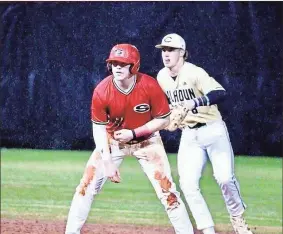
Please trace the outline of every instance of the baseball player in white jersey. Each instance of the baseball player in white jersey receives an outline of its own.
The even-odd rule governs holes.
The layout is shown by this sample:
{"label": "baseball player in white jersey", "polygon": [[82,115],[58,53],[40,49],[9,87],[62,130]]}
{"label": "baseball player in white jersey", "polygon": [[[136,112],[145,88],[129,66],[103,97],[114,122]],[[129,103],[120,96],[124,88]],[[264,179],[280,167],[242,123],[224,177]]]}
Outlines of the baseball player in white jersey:
{"label": "baseball player in white jersey", "polygon": [[188,111],[185,118],[182,123],[182,134],[179,147],[178,156],[178,169],[180,180],[180,185],[197,225],[197,228],[205,234],[215,234],[214,223],[209,210],[200,190],[199,183],[205,165],[208,157],[212,164],[214,176],[220,188],[229,213],[231,222],[234,229],[237,234],[252,234],[243,217],[246,207],[240,194],[239,184],[234,174],[234,156],[226,126],[217,107],[217,103],[225,98],[226,91],[215,79],[209,76],[205,70],[191,63],[185,61],[187,57],[186,45],[184,39],[176,33],[166,35],[156,47],[162,49],[162,58],[165,67],[158,72],[157,79],[161,87],[166,94],[170,102],[171,107],[181,105],[186,107]]}

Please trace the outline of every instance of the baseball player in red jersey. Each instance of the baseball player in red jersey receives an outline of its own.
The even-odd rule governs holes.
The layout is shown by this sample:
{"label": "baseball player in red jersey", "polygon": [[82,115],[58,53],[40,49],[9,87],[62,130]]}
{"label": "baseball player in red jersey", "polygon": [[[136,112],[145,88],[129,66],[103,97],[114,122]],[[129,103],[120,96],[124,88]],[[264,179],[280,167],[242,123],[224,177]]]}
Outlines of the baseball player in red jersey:
{"label": "baseball player in red jersey", "polygon": [[[205,234],[215,234],[214,223],[206,203],[200,191],[199,182],[202,175],[202,171],[208,159],[210,160],[213,168],[214,176],[221,190],[234,229],[237,234],[252,234],[248,227],[243,216],[246,207],[240,194],[239,184],[234,174],[234,155],[226,126],[218,109],[217,104],[225,98],[226,91],[213,77],[209,76],[205,70],[191,63],[185,61],[187,56],[186,44],[183,38],[176,33],[166,35],[156,47],[161,49],[162,59],[165,66],[159,72],[157,76],[158,81],[163,90],[167,94],[171,106],[181,106],[188,111],[185,115],[184,119],[179,126],[182,130],[182,134],[178,154],[178,170],[180,178],[180,186],[184,194],[198,228]],[[172,109],[171,119],[174,120],[173,116],[179,116],[178,109]]]}
{"label": "baseball player in red jersey", "polygon": [[78,234],[86,220],[91,207],[92,202],[95,198],[108,178],[113,182],[118,183],[121,181],[120,175],[118,167],[122,162],[125,155],[131,155],[136,157],[145,173],[152,184],[158,197],[162,203],[174,228],[176,233],[185,234],[193,234],[193,229],[188,214],[172,179],[170,167],[161,138],[158,131],[165,128],[169,122],[170,109],[165,95],[155,79],[147,75],[138,72],[140,65],[140,54],[135,46],[128,44],[118,44],[112,48],[109,58],[106,60],[108,69],[112,74],[99,83],[93,92],[91,112],[91,116],[93,124],[93,135],[96,147],[87,163],[83,177],[75,192],[69,213],[66,228],[66,234]]}

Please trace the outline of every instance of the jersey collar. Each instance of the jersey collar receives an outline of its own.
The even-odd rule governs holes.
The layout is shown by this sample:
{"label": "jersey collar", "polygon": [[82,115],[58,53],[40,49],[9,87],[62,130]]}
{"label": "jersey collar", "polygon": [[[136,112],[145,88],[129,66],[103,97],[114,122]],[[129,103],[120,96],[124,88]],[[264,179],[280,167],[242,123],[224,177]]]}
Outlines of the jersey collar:
{"label": "jersey collar", "polygon": [[137,78],[137,75],[135,75],[134,78],[134,80],[131,86],[126,90],[120,88],[116,82],[115,83],[114,76],[112,80],[114,85],[117,89],[117,90],[123,94],[127,95],[131,93],[135,86]]}

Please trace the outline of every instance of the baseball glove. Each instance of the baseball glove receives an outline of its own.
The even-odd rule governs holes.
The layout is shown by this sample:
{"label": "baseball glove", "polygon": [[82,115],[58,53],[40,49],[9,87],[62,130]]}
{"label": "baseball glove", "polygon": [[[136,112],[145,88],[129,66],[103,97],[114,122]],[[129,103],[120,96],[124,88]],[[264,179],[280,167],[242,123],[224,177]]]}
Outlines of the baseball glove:
{"label": "baseball glove", "polygon": [[175,131],[180,125],[182,121],[183,121],[187,114],[188,110],[186,107],[178,105],[171,108],[170,122],[168,126],[164,129],[170,131]]}

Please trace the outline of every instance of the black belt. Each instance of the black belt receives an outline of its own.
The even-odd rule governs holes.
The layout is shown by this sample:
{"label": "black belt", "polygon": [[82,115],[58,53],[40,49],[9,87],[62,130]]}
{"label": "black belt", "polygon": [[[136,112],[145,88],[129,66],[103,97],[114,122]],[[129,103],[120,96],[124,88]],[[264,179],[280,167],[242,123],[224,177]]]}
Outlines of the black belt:
{"label": "black belt", "polygon": [[205,124],[207,123],[198,123],[192,127],[188,126],[190,129],[194,129],[199,128],[207,125]]}
{"label": "black belt", "polygon": [[140,137],[134,140],[132,140],[126,143],[127,144],[131,145],[140,143],[144,142],[154,136],[153,135],[152,133],[150,136],[144,137]]}

